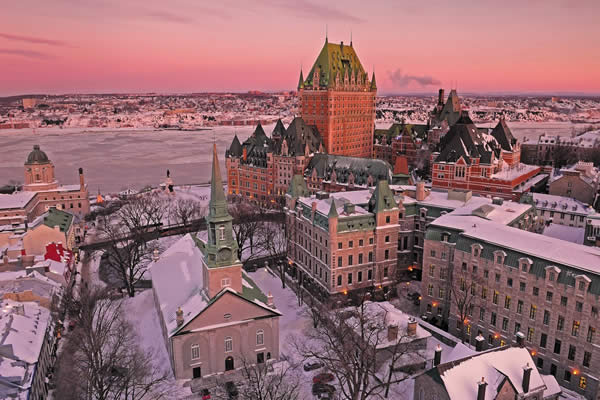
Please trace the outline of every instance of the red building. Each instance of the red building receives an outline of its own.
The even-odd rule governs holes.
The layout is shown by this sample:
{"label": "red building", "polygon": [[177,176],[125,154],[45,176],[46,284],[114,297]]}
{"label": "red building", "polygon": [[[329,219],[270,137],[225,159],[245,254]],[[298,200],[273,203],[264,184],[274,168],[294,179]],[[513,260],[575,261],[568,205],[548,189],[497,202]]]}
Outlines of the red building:
{"label": "red building", "polygon": [[323,138],[326,152],[330,154],[369,158],[373,156],[373,139],[375,116],[375,98],[377,89],[374,72],[370,81],[350,41],[349,45],[328,43],[327,38],[325,44],[305,80],[301,70],[298,88],[300,115],[308,125],[315,125]]}
{"label": "red building", "polygon": [[530,187],[533,183],[532,178],[540,173],[541,167],[533,166],[520,163],[520,146],[503,119],[496,126],[490,133],[486,128],[477,128],[465,112],[459,119],[442,139],[440,143],[441,152],[432,154],[432,184],[434,188],[471,190],[474,194],[487,195],[509,199],[518,200],[522,193],[529,191]]}

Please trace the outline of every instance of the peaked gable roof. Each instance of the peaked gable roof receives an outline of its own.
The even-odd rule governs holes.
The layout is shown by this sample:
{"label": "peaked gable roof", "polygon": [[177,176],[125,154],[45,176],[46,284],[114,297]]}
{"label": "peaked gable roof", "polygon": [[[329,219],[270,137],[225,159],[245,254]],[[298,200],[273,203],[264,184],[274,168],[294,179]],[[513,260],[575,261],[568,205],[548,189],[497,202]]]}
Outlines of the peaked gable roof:
{"label": "peaked gable roof", "polygon": [[352,45],[336,44],[326,41],[304,82],[304,87],[313,85],[314,70],[319,69],[319,87],[329,87],[334,85],[336,76],[340,75],[340,80],[343,81],[347,74],[350,77],[353,73],[356,78],[360,74],[365,82],[368,77]]}
{"label": "peaked gable roof", "polygon": [[369,211],[375,213],[386,210],[389,210],[397,207],[397,204],[394,198],[394,195],[390,188],[387,180],[381,180],[377,182],[377,185],[369,202],[368,207]]}
{"label": "peaked gable roof", "polygon": [[504,118],[501,118],[498,123],[494,128],[491,133],[493,137],[497,140],[503,150],[508,151],[512,151],[514,146],[517,141],[513,135]]}

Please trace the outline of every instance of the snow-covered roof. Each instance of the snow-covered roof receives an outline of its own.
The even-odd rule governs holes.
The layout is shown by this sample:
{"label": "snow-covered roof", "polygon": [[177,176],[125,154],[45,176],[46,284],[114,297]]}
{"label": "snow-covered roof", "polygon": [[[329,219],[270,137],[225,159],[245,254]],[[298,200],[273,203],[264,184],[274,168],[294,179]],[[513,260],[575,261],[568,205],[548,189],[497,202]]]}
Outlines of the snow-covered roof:
{"label": "snow-covered roof", "polygon": [[0,346],[12,345],[12,358],[8,352],[3,353],[4,356],[25,362],[31,364],[36,363],[39,357],[50,315],[49,310],[32,302],[26,302],[22,303],[6,299],[1,304],[2,319],[0,317]]}
{"label": "snow-covered roof", "polygon": [[537,169],[540,169],[540,167],[533,165],[529,165],[521,163],[516,164],[512,166],[505,163],[500,171],[491,175],[491,179],[509,180],[513,180],[518,178]]}
{"label": "snow-covered roof", "polygon": [[544,227],[543,235],[554,238],[578,244],[583,244],[585,237],[585,228],[581,227],[577,227],[569,226],[553,223],[552,223]]}
{"label": "snow-covered roof", "polygon": [[[421,327],[411,315],[406,314],[387,301],[383,302],[378,302],[366,301],[364,304],[364,315],[369,321],[378,322],[383,321],[386,327],[393,326],[398,327],[398,334],[395,340],[389,341],[387,334],[387,330],[379,330],[377,337],[373,337],[373,341],[376,341],[376,349],[384,349],[399,343],[409,343],[415,340],[422,339],[426,339],[432,336],[430,332]],[[416,325],[416,334],[412,336],[407,335],[408,324],[411,317]],[[353,327],[354,316],[348,319]],[[351,310],[356,311],[356,307]],[[354,326],[358,328],[358,324]]]}
{"label": "snow-covered roof", "polygon": [[538,371],[527,349],[517,347],[495,349],[477,354],[468,358],[440,365],[436,368],[451,400],[476,400],[478,392],[478,382],[483,378],[487,384],[485,399],[496,399],[501,384],[508,379],[519,395],[523,393],[523,369],[528,365],[531,369],[529,392],[547,388],[544,380]]}
{"label": "snow-covered roof", "polygon": [[177,328],[176,311],[180,306],[183,311],[185,324],[196,316],[198,312],[204,309],[208,303],[208,297],[204,287],[202,261],[203,256],[191,235],[187,234],[177,241],[162,254],[158,260],[151,263],[148,267],[151,271],[153,287],[158,299],[158,304],[167,328],[168,336],[172,335]]}
{"label": "snow-covered roof", "polygon": [[446,214],[433,221],[431,225],[443,228],[448,228],[462,231],[461,235],[466,236],[478,241],[487,242],[552,262],[590,271],[594,273],[600,273],[600,248],[585,246],[515,228],[474,216],[463,216]]}
{"label": "snow-covered roof", "polygon": [[0,194],[0,209],[18,209],[23,208],[36,196],[36,192],[25,191],[22,191],[11,194]]}
{"label": "snow-covered roof", "polygon": [[[353,213],[344,213],[344,204],[347,203],[356,204],[350,198],[358,199],[362,199],[362,196],[350,196],[348,199],[345,195],[349,193],[355,193],[353,192],[344,192],[337,196],[330,196],[330,198],[322,199],[318,199],[311,197],[301,197],[297,200],[309,207],[312,207],[312,203],[316,203],[316,211],[321,214],[327,217],[331,206],[332,197],[334,199],[338,216],[342,218],[350,216],[367,215],[372,214],[360,206],[355,205]],[[369,192],[367,190],[360,192]]]}
{"label": "snow-covered roof", "polygon": [[588,205],[576,199],[555,195],[536,193],[532,193],[535,205],[537,209],[553,211],[581,215],[587,215],[595,213],[594,209]]}

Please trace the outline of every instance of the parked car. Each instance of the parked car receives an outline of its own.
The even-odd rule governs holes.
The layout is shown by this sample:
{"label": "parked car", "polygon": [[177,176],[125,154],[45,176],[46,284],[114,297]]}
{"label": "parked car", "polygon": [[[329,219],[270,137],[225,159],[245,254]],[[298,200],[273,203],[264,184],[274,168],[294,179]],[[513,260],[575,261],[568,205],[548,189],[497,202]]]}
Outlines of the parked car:
{"label": "parked car", "polygon": [[211,397],[209,389],[205,389],[207,388],[201,390],[201,392],[202,400],[210,400],[211,398]]}
{"label": "parked car", "polygon": [[318,369],[322,367],[323,365],[321,362],[317,361],[313,361],[305,363],[303,367],[304,371],[310,371]]}
{"label": "parked car", "polygon": [[321,373],[320,373],[313,377],[313,382],[314,384],[318,383],[322,383],[331,382],[334,378],[333,374],[325,372]]}
{"label": "parked car", "polygon": [[335,392],[335,387],[329,384],[323,383],[314,383],[312,387],[312,394],[317,396],[322,394],[327,393],[331,394]]}
{"label": "parked car", "polygon": [[234,382],[230,381],[229,381],[225,383],[225,388],[229,399],[233,399],[237,398],[238,394],[238,390],[236,385]]}

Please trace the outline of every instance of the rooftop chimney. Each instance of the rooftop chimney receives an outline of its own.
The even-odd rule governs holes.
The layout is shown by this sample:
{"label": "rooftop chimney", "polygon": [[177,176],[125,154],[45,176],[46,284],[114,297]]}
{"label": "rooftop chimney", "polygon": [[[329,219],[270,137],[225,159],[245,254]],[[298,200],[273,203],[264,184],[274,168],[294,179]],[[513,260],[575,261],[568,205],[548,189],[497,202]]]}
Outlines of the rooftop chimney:
{"label": "rooftop chimney", "polygon": [[389,325],[388,326],[388,333],[387,335],[388,341],[393,341],[397,340],[398,336],[399,329],[397,325],[393,325],[391,324]]}
{"label": "rooftop chimney", "polygon": [[84,190],[85,189],[85,185],[83,172],[83,168],[79,168],[79,174],[80,186],[80,190]]}
{"label": "rooftop chimney", "polygon": [[426,196],[425,187],[425,183],[421,181],[416,183],[416,199],[417,201],[421,201],[425,200]]}
{"label": "rooftop chimney", "polygon": [[267,298],[267,305],[272,308],[275,308],[274,300],[273,296],[271,292],[269,292]]}
{"label": "rooftop chimney", "polygon": [[476,347],[476,351],[481,352],[483,349],[484,342],[485,340],[481,333],[475,338],[476,343],[475,346]]}
{"label": "rooftop chimney", "polygon": [[442,87],[440,90],[439,88],[438,104],[443,105],[444,101],[444,90]]}
{"label": "rooftop chimney", "polygon": [[410,336],[416,336],[417,330],[417,322],[415,318],[414,317],[410,317],[408,320],[407,327],[407,335]]}
{"label": "rooftop chimney", "polygon": [[438,344],[434,353],[434,366],[438,366],[441,362],[442,351],[442,347]]}
{"label": "rooftop chimney", "polygon": [[183,310],[179,307],[176,312],[176,317],[177,327],[179,327],[183,325],[184,321]]}
{"label": "rooftop chimney", "polygon": [[528,362],[524,368],[523,366],[523,383],[522,381],[523,392],[526,393],[529,391],[530,382],[532,367],[531,368]]}
{"label": "rooftop chimney", "polygon": [[478,391],[477,400],[485,400],[485,395],[487,384],[484,379],[484,377],[483,376],[480,382],[478,382]]}

